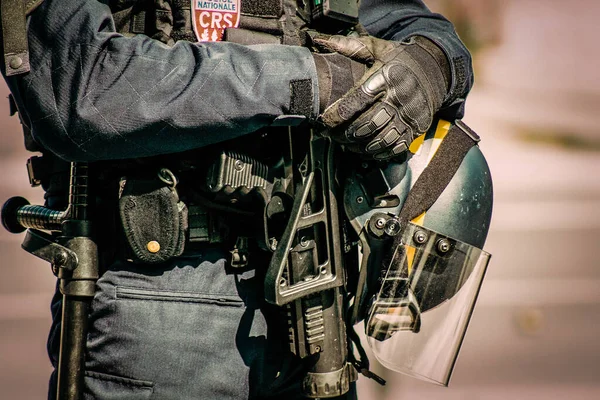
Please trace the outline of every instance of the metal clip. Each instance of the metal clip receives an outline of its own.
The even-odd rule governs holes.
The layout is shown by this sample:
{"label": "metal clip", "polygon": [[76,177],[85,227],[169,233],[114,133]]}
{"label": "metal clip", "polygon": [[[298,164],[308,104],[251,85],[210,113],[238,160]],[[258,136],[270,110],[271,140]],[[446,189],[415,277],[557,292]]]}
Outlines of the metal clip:
{"label": "metal clip", "polygon": [[230,253],[231,255],[230,266],[237,269],[246,267],[248,264],[249,246],[247,237],[239,236],[233,249]]}
{"label": "metal clip", "polygon": [[172,190],[174,190],[178,183],[178,179],[176,177],[172,172],[172,171],[166,168],[161,168],[158,173],[158,178],[163,182],[169,186],[170,186]]}

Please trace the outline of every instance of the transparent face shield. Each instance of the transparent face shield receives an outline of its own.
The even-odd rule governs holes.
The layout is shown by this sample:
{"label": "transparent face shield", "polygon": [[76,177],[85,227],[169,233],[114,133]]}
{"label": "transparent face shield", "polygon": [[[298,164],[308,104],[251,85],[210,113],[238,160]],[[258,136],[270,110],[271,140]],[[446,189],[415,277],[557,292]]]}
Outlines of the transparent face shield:
{"label": "transparent face shield", "polygon": [[401,243],[395,250],[394,262],[387,270],[378,294],[371,304],[365,324],[368,343],[379,362],[386,368],[441,385],[447,386],[471,316],[490,257],[489,253],[475,247],[411,223],[403,232]]}

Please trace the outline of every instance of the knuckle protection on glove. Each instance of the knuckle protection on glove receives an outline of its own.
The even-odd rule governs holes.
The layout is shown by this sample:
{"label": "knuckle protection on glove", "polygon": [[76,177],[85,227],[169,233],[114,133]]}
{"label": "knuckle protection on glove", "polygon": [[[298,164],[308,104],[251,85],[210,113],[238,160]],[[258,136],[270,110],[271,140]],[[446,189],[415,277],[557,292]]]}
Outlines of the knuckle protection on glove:
{"label": "knuckle protection on glove", "polygon": [[383,68],[374,73],[361,85],[361,89],[366,93],[370,95],[374,96],[382,92],[387,89],[387,84],[386,79],[383,73]]}
{"label": "knuckle protection on glove", "polygon": [[365,147],[365,152],[373,155],[373,158],[378,159],[384,159],[394,157],[403,153],[408,150],[408,139],[406,133],[406,127],[399,125],[393,125],[382,132]]}
{"label": "knuckle protection on glove", "polygon": [[386,99],[397,108],[402,118],[412,127],[417,131],[422,132],[427,130],[433,118],[435,106],[429,96],[423,82],[424,77],[418,77],[414,70],[407,65],[397,62],[386,65],[383,70],[383,74],[388,85],[388,89]]}
{"label": "knuckle protection on glove", "polygon": [[447,91],[447,78],[444,74],[445,66],[439,64],[444,64],[445,57],[435,44],[422,37],[414,37],[402,44],[378,39],[372,40],[374,54],[383,67],[362,85],[367,93],[380,92],[384,86],[386,93],[386,101],[395,106],[404,120],[416,131],[422,132],[428,129],[436,112],[440,109]]}
{"label": "knuckle protection on glove", "polygon": [[390,122],[393,117],[392,113],[384,107],[376,107],[375,110],[368,113],[358,119],[346,129],[346,136],[349,141],[363,141],[369,138],[381,130],[384,126]]}
{"label": "knuckle protection on glove", "polygon": [[399,118],[392,106],[383,102],[379,102],[368,111],[362,115],[346,129],[345,134],[346,142],[356,144],[352,148],[360,152],[371,156],[377,159],[385,159],[394,157],[406,151],[413,138],[413,131],[406,123]]}
{"label": "knuckle protection on glove", "polygon": [[407,151],[410,144],[417,135],[426,131],[432,123],[435,113],[441,108],[448,89],[449,69],[446,57],[436,44],[425,38],[417,36],[404,43],[389,41],[368,36],[356,38],[336,37],[330,36],[324,41],[331,48],[353,59],[367,60],[371,67],[354,88],[324,112],[322,120],[328,127],[336,127],[336,140],[342,142],[348,150],[363,153],[379,160],[391,159]]}

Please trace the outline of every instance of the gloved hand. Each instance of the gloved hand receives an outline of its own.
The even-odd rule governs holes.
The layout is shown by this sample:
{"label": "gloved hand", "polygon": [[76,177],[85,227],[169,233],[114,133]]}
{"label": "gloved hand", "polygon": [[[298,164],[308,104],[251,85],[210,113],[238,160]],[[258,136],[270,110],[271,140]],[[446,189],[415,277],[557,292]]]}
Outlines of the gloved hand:
{"label": "gloved hand", "polygon": [[326,108],[320,118],[332,139],[344,144],[349,150],[370,155],[376,159],[383,160],[392,158],[406,151],[414,138],[427,131],[431,124],[435,113],[439,110],[447,94],[450,82],[450,68],[447,58],[439,47],[424,37],[416,36],[405,42],[388,41],[368,36],[345,36],[316,34],[312,36],[313,45],[323,51],[335,52],[370,66],[367,72],[353,88]]}
{"label": "gloved hand", "polygon": [[331,105],[354,87],[367,71],[367,67],[364,63],[360,63],[338,53],[327,53],[323,54],[317,53],[312,53],[316,66],[319,91],[319,112],[323,113],[327,107]]}

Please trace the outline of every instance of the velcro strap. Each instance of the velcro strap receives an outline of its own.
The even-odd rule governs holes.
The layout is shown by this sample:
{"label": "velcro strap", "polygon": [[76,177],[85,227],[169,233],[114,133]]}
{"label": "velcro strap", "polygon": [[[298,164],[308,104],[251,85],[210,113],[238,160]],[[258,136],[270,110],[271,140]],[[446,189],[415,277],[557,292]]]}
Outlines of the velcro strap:
{"label": "velcro strap", "polygon": [[301,115],[309,118],[312,113],[313,95],[312,79],[300,79],[290,81],[290,103],[289,114],[294,115]]}
{"label": "velcro strap", "polygon": [[283,0],[241,0],[241,10],[243,14],[263,17],[280,18],[283,14]]}
{"label": "velcro strap", "polygon": [[224,33],[223,40],[229,42],[245,45],[270,44],[281,44],[281,38],[278,36],[263,32],[238,28],[226,28]]}
{"label": "velcro strap", "polygon": [[[402,227],[406,226],[408,222],[425,212],[434,204],[445,189],[460,166],[464,158],[470,149],[480,141],[479,136],[465,124],[457,119],[453,124],[428,165],[423,171],[409,192],[398,218]],[[390,253],[400,245],[401,235],[394,237],[394,242],[390,249]],[[387,254],[384,260],[384,265],[388,265],[396,260],[392,260],[393,254]]]}
{"label": "velcro strap", "polygon": [[23,0],[1,0],[0,9],[4,50],[4,57],[6,76],[11,76],[25,73],[30,70],[29,56],[26,23],[26,6]]}

